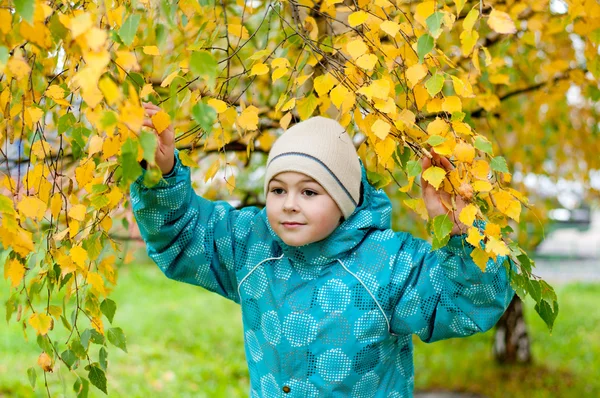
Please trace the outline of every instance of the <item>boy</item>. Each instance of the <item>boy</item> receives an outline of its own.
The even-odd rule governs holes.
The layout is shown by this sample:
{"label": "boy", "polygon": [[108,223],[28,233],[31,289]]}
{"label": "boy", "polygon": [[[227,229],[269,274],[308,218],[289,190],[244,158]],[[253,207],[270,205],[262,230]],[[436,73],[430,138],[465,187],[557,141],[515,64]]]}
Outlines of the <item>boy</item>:
{"label": "boy", "polygon": [[[156,161],[164,174],[164,181],[149,190],[136,180],[131,189],[133,209],[149,254],[168,277],[202,286],[242,305],[246,356],[250,372],[250,397],[410,397],[413,389],[412,333],[427,342],[468,335],[490,329],[501,316],[513,295],[501,260],[489,262],[485,274],[472,262],[469,254],[472,248],[459,233],[466,226],[455,225],[448,246],[433,252],[427,242],[390,229],[391,204],[384,192],[370,186],[350,138],[341,125],[330,119],[315,117],[290,127],[275,143],[269,154],[265,178],[266,209],[248,208],[237,210],[224,202],[212,202],[195,195],[191,187],[189,169],[182,165],[174,154],[173,132],[170,128],[160,135]],[[446,211],[437,192],[423,180],[423,195],[431,218]],[[152,117],[160,108],[146,104],[147,114]],[[435,157],[445,168],[452,168],[447,159]],[[431,161],[424,160],[424,168],[431,167]],[[465,204],[457,199],[459,211]]]}

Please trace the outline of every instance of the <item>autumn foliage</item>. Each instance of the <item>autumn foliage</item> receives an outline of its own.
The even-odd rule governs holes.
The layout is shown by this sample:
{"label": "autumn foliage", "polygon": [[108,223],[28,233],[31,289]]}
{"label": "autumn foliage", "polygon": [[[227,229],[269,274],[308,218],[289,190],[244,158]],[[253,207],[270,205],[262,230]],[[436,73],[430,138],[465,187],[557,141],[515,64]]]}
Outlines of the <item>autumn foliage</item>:
{"label": "autumn foliage", "polygon": [[[254,153],[266,153],[277,135],[292,123],[319,114],[338,119],[354,136],[371,179],[426,220],[425,206],[418,196],[421,157],[431,157],[432,150],[451,159],[456,167],[450,173],[439,167],[428,168],[421,176],[435,187],[463,197],[469,204],[458,217],[465,224],[486,223],[483,232],[474,227],[466,230],[475,262],[483,268],[489,259],[508,254],[514,263],[511,282],[521,297],[530,294],[541,317],[551,328],[559,308],[552,288],[534,275],[533,263],[521,246],[530,204],[512,171],[587,178],[587,171],[599,167],[597,114],[600,29],[600,6],[596,0],[551,1],[428,1],[374,0],[223,1],[203,0],[162,1],[52,2],[22,0],[0,2],[0,126],[1,158],[0,237],[5,278],[10,279],[12,294],[6,305],[7,319],[22,323],[26,335],[35,335],[42,351],[37,372],[64,366],[74,374],[76,392],[84,394],[88,381],[106,393],[107,342],[126,351],[124,331],[112,324],[117,305],[108,296],[117,282],[116,261],[120,247],[110,234],[123,218],[130,183],[142,175],[141,160],[149,165],[142,178],[149,186],[160,180],[162,174],[153,163],[156,137],[143,129],[143,101],[152,101],[166,110],[152,117],[159,132],[174,123],[183,163],[194,167],[203,163],[204,179],[218,186],[217,173],[233,196],[237,171],[247,166]],[[452,224],[447,215],[428,220],[435,248],[446,244]],[[580,95],[576,104],[565,96],[574,86]],[[552,159],[559,168],[544,169],[544,159]],[[32,367],[29,377],[35,382],[36,369]],[[213,153],[208,163],[200,160]]]}

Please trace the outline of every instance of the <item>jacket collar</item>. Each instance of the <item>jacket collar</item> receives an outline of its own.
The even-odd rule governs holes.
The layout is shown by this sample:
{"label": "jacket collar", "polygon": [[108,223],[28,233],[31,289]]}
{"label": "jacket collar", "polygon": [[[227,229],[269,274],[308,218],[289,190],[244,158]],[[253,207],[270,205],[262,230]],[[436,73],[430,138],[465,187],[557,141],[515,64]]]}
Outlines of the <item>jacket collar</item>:
{"label": "jacket collar", "polygon": [[365,167],[361,164],[362,171],[361,196],[361,201],[350,217],[337,227],[332,234],[323,240],[306,245],[296,247],[285,244],[281,239],[271,228],[268,222],[265,209],[260,213],[271,235],[286,257],[290,259],[295,266],[300,267],[307,265],[315,266],[319,268],[345,256],[349,252],[359,245],[371,230],[383,230],[391,228],[391,203],[384,190],[377,190],[368,182]]}

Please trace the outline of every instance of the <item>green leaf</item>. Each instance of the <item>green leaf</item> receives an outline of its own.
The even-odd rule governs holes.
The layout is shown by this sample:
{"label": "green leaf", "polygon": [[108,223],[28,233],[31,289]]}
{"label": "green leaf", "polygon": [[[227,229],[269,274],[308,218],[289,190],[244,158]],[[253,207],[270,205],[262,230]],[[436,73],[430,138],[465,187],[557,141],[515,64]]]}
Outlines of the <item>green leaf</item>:
{"label": "green leaf", "polygon": [[434,41],[433,37],[428,34],[425,34],[418,38],[417,47],[417,52],[419,59],[419,63],[423,63],[425,55],[426,55],[433,49],[434,45]]}
{"label": "green leaf", "polygon": [[505,173],[509,173],[508,167],[505,158],[501,156],[497,156],[492,159],[490,165],[492,169],[492,170]]}
{"label": "green leaf", "polygon": [[558,302],[553,302],[552,306],[546,301],[542,300],[540,303],[536,304],[535,309],[547,326],[551,333],[553,326],[554,322],[558,314],[559,309]]}
{"label": "green leaf", "polygon": [[89,389],[89,382],[87,379],[83,378],[78,378],[74,384],[73,387],[74,392],[76,392],[78,398],[86,398],[88,397]]}
{"label": "green leaf", "polygon": [[107,318],[111,324],[112,324],[117,307],[116,303],[112,300],[107,298],[101,303],[100,308],[102,312]]}
{"label": "green leaf", "polygon": [[125,352],[127,352],[126,343],[126,338],[121,328],[110,328],[107,333],[108,340],[114,345],[119,348],[123,350]]}
{"label": "green leaf", "polygon": [[425,84],[427,90],[431,97],[433,97],[442,90],[444,83],[444,77],[440,74],[436,74],[429,78]]}
{"label": "green leaf", "polygon": [[296,104],[296,108],[301,119],[301,120],[305,120],[309,118],[314,112],[318,105],[318,101],[314,94],[311,93],[310,95],[302,99],[298,100]]}
{"label": "green leaf", "polygon": [[95,344],[103,345],[105,341],[105,337],[100,333],[94,329],[87,329],[90,330],[90,341]]}
{"label": "green leaf", "polygon": [[525,284],[525,288],[527,292],[531,295],[532,299],[537,303],[539,303],[540,302],[542,298],[541,289],[540,283],[536,280],[526,280]]}
{"label": "green leaf", "polygon": [[[6,302],[5,304],[6,312],[6,320],[7,324],[9,322],[11,318],[13,313],[17,310],[17,304],[15,298],[15,296],[11,296]],[[5,263],[5,259],[0,259],[0,264],[1,264]],[[8,253],[8,249],[3,252]]]}
{"label": "green leaf", "polygon": [[36,371],[33,367],[31,367],[27,369],[27,372],[30,384],[33,389],[35,389],[36,380],[37,376]]}
{"label": "green leaf", "polygon": [[441,33],[442,33],[441,25],[443,20],[444,14],[441,12],[435,12],[426,19],[426,23],[429,31],[434,38],[438,38]]}
{"label": "green leaf", "polygon": [[474,144],[475,148],[476,148],[490,155],[491,156],[493,156],[492,144],[486,139],[482,136],[478,136],[475,140]]}
{"label": "green leaf", "polygon": [[16,11],[26,22],[33,26],[33,21],[35,4],[35,0],[15,0],[14,2]]}
{"label": "green leaf", "polygon": [[12,200],[7,196],[2,195],[1,197],[0,195],[0,213],[10,214],[14,215],[15,213]]}
{"label": "green leaf", "polygon": [[203,102],[199,102],[193,107],[192,111],[192,115],[194,119],[202,128],[206,133],[210,133],[217,118],[217,114],[214,108]]}
{"label": "green leaf", "polygon": [[107,369],[107,358],[108,354],[105,348],[103,347],[101,347],[99,353],[99,362],[101,367],[105,372]]}
{"label": "green leaf", "polygon": [[162,180],[162,172],[157,165],[152,165],[147,167],[147,169],[144,174],[143,179],[143,185],[148,188],[154,187],[156,185]]}
{"label": "green leaf", "polygon": [[60,117],[57,124],[58,134],[60,135],[66,132],[71,129],[76,122],[76,120],[75,116],[71,113],[66,113],[66,114]]}
{"label": "green leaf", "polygon": [[531,260],[526,254],[522,254],[516,257],[518,259],[521,266],[523,268],[528,272],[526,273],[531,273],[532,269],[533,262]]}
{"label": "green leaf", "polygon": [[6,65],[8,61],[9,57],[9,53],[8,49],[4,46],[0,46],[0,65]]}
{"label": "green leaf", "polygon": [[439,145],[443,143],[447,140],[446,138],[438,135],[433,135],[428,138],[427,143],[431,145],[431,146],[435,146]]}
{"label": "green leaf", "polygon": [[450,238],[450,235],[448,235],[442,239],[438,239],[438,238],[434,236],[432,240],[432,249],[430,250],[437,250],[441,248],[446,246]]}
{"label": "green leaf", "polygon": [[411,177],[416,177],[420,175],[422,171],[422,167],[420,161],[411,160],[407,162],[406,171],[408,176]]}
{"label": "green leaf", "polygon": [[38,335],[37,338],[37,343],[40,348],[49,355],[53,357],[53,348],[47,335]]}
{"label": "green leaf", "polygon": [[158,146],[158,141],[157,137],[155,133],[143,130],[139,137],[139,141],[143,151],[143,157],[148,163],[153,164],[155,160],[155,156],[156,150]]}
{"label": "green leaf", "polygon": [[206,51],[195,51],[191,53],[190,62],[190,71],[196,76],[206,79],[210,86],[214,86],[218,72],[218,64],[216,60],[212,54]]}
{"label": "green leaf", "polygon": [[85,347],[86,351],[89,348],[89,344],[91,336],[91,329],[87,329],[82,332],[80,337],[82,346]]}
{"label": "green leaf", "polygon": [[66,350],[60,354],[63,361],[69,368],[70,369],[72,368],[74,363],[77,361],[77,357],[73,351],[69,350]]}
{"label": "green leaf", "polygon": [[446,214],[441,214],[443,215],[436,216],[432,221],[433,230],[435,237],[439,240],[441,240],[448,236],[452,230],[454,224]]}
{"label": "green leaf", "polygon": [[105,372],[95,364],[92,364],[89,369],[88,377],[92,385],[96,387],[106,394],[107,394],[107,382]]}
{"label": "green leaf", "polygon": [[119,157],[119,162],[121,166],[121,176],[120,187],[124,189],[128,188],[131,182],[135,181],[142,173],[142,169],[137,160],[137,143],[130,138],[128,138],[121,148],[122,153]]}
{"label": "green leaf", "polygon": [[77,357],[82,359],[86,358],[87,354],[87,348],[82,345],[80,340],[78,339],[73,339],[69,345],[70,349]]}
{"label": "green leaf", "polygon": [[124,44],[128,46],[132,44],[136,34],[139,24],[142,15],[137,14],[133,14],[128,17],[119,30],[119,35]]}

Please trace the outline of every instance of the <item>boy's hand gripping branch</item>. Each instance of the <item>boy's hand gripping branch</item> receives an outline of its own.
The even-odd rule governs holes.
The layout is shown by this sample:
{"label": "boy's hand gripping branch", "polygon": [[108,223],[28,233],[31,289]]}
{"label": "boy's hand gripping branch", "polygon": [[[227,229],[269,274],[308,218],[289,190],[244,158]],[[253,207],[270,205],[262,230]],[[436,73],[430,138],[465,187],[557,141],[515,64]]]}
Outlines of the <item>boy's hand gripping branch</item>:
{"label": "boy's hand gripping branch", "polygon": [[161,108],[151,103],[143,103],[143,105],[146,115],[144,119],[143,126],[152,128],[156,134],[158,143],[155,155],[155,160],[156,164],[161,170],[163,175],[170,173],[173,169],[175,162],[174,158],[175,144],[175,136],[172,124],[167,127],[160,133],[158,131],[151,118],[163,110]]}

